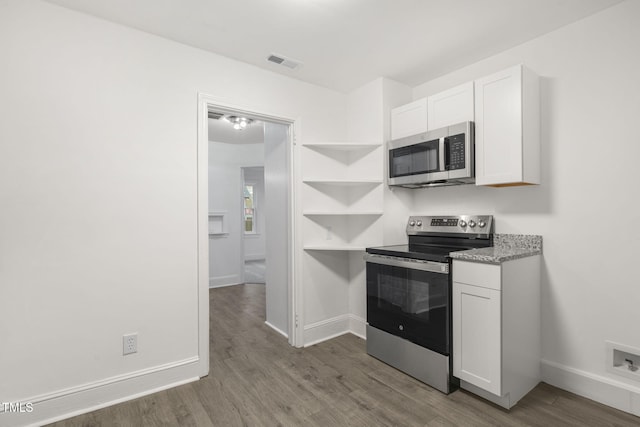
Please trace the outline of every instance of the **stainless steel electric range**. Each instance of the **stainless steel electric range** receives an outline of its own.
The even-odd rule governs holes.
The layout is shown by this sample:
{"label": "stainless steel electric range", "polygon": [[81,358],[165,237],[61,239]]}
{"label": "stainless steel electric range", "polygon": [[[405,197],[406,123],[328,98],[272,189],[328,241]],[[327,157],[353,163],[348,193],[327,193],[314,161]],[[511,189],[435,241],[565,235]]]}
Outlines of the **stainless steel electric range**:
{"label": "stainless steel electric range", "polygon": [[459,216],[411,216],[407,224],[408,245],[366,248],[367,316],[367,353],[445,393],[449,393],[457,388],[457,380],[452,376],[451,319],[451,275],[452,265],[449,252],[493,246],[493,217],[488,215],[463,215]]}

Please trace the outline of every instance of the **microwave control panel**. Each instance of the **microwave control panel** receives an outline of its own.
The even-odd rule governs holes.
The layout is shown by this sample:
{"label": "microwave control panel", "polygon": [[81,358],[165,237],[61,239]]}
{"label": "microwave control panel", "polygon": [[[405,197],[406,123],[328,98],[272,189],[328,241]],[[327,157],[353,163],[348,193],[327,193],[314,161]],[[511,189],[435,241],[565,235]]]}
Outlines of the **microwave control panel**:
{"label": "microwave control panel", "polygon": [[454,135],[447,138],[448,144],[448,152],[449,156],[448,167],[447,169],[450,170],[465,169],[465,134],[457,134],[459,135]]}

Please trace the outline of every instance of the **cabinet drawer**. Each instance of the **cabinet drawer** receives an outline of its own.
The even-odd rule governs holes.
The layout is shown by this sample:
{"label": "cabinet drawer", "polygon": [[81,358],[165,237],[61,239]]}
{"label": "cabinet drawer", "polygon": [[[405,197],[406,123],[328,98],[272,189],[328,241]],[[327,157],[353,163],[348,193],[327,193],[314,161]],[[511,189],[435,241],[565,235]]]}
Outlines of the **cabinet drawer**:
{"label": "cabinet drawer", "polygon": [[455,260],[453,260],[453,281],[456,282],[498,290],[501,290],[501,267],[497,265],[479,263]]}

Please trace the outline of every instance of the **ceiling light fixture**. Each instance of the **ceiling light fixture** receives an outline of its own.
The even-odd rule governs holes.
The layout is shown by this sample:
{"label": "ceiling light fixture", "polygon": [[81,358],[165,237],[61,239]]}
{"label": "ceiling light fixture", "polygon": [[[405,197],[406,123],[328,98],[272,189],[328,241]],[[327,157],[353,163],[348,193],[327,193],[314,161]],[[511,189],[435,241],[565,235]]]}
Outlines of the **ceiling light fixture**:
{"label": "ceiling light fixture", "polygon": [[245,117],[237,116],[226,116],[225,115],[224,120],[232,124],[234,129],[238,130],[242,130],[246,128],[249,124],[253,122],[253,120]]}

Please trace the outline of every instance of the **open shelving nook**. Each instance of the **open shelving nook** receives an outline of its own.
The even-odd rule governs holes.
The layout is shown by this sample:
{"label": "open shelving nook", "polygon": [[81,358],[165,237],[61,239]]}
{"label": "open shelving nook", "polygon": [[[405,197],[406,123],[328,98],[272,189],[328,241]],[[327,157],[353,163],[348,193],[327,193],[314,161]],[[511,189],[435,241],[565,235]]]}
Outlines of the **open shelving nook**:
{"label": "open shelving nook", "polygon": [[303,217],[303,246],[305,250],[362,251],[368,246],[381,244],[383,204],[383,178],[381,173],[383,156],[382,143],[358,143],[324,142],[304,144],[301,156],[305,166],[302,181],[305,186],[302,197]]}
{"label": "open shelving nook", "polygon": [[313,289],[323,290],[309,297],[315,307],[319,301],[331,301],[330,310],[309,311],[305,320],[305,344],[318,342],[347,330],[364,337],[365,331],[365,264],[363,258],[366,247],[382,245],[383,235],[384,192],[383,165],[383,143],[361,143],[325,142],[303,144],[301,149],[302,173],[301,212],[302,248],[304,252],[305,276]]}

